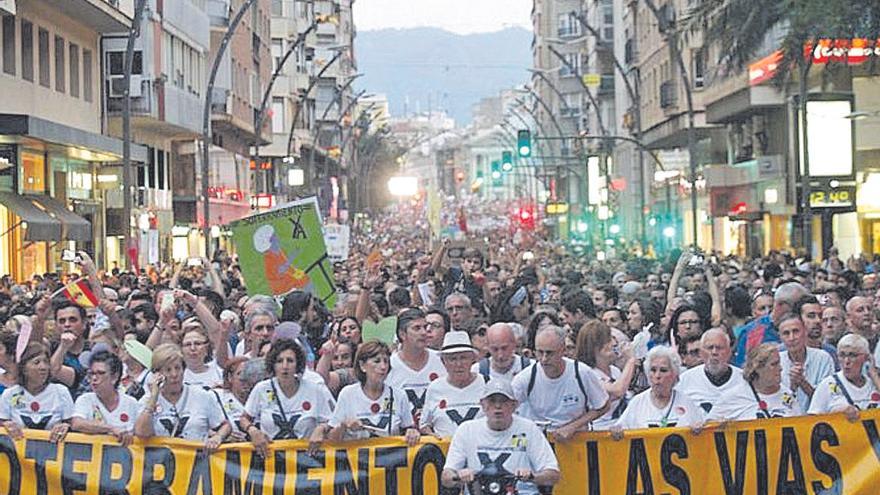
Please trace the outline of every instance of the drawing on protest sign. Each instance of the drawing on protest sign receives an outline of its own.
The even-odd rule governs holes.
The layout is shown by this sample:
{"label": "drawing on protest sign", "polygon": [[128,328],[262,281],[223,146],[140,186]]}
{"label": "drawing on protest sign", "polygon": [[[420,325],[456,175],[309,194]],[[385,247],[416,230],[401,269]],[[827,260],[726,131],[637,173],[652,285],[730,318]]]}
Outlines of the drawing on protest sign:
{"label": "drawing on protest sign", "polygon": [[[167,493],[194,495],[221,494],[322,493],[392,493],[401,495],[438,493],[439,476],[444,464],[449,441],[427,436],[410,449],[399,436],[342,443],[324,442],[313,456],[308,453],[308,440],[272,441],[268,457],[256,456],[250,443],[226,444],[207,456],[201,443],[169,438],[159,438],[122,447],[114,437],[70,433],[62,443],[49,443],[50,432],[27,430],[19,441],[0,433],[0,493],[8,494],[77,492],[146,494]],[[690,494],[823,494],[872,495],[876,493],[876,474],[880,468],[880,453],[873,446],[880,445],[879,410],[861,411],[859,421],[850,424],[842,414],[732,422],[722,429],[710,424],[698,435],[685,428],[660,428],[628,431],[621,441],[613,441],[608,432],[583,433],[554,446],[562,475],[553,495]]]}
{"label": "drawing on protest sign", "polygon": [[327,252],[332,262],[339,262],[348,260],[350,245],[350,227],[347,225],[333,224],[324,225],[324,236],[327,248]]}
{"label": "drawing on protest sign", "polygon": [[336,291],[331,263],[325,245],[320,216],[315,198],[294,202],[272,211],[248,217],[232,223],[233,239],[239,256],[241,269],[250,295],[260,294],[278,296],[297,290],[310,292],[320,298],[328,308],[333,308],[336,300]]}

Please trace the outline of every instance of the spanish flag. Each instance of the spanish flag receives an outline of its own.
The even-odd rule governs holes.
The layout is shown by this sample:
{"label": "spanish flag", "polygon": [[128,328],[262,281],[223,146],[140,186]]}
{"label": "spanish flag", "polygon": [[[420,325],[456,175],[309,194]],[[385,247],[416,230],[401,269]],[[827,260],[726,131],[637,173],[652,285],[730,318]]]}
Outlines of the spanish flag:
{"label": "spanish flag", "polygon": [[85,308],[92,308],[98,306],[98,299],[93,292],[87,279],[81,278],[70,283],[63,288],[59,292],[69,299],[71,301]]}

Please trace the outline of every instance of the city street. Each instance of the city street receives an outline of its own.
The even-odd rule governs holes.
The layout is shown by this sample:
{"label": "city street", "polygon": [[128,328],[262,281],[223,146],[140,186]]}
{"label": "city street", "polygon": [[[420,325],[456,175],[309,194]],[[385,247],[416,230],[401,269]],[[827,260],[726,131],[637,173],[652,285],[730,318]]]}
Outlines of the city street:
{"label": "city street", "polygon": [[830,0],[478,0],[0,0],[0,493],[207,494],[315,493],[489,494],[875,494],[880,465],[880,138],[880,4]]}

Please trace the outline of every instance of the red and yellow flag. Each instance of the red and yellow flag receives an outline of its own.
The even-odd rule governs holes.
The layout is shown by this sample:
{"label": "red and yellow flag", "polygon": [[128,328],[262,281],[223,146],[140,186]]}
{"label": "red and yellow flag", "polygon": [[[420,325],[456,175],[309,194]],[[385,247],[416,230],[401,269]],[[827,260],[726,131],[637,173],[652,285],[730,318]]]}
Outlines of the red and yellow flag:
{"label": "red and yellow flag", "polygon": [[91,288],[88,280],[84,278],[81,278],[66,285],[66,286],[59,292],[73,302],[83,307],[88,308],[97,307],[99,302]]}

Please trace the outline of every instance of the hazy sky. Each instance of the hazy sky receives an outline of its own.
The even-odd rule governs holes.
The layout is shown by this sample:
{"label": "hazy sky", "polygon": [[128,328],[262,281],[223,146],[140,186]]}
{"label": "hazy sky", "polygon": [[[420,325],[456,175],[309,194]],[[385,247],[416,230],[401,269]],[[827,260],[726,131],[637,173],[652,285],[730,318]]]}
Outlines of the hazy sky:
{"label": "hazy sky", "polygon": [[506,27],[517,26],[531,29],[530,14],[533,0],[355,0],[354,5],[355,24],[358,30],[371,30],[387,28],[403,28],[429,26],[442,28],[460,34],[497,31]]}

